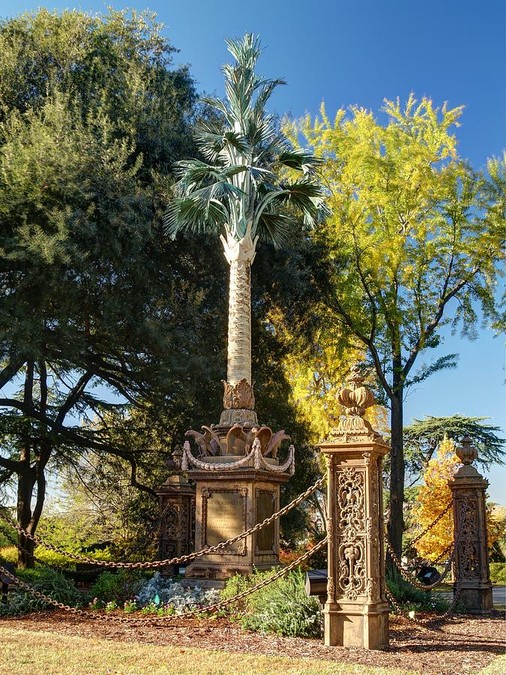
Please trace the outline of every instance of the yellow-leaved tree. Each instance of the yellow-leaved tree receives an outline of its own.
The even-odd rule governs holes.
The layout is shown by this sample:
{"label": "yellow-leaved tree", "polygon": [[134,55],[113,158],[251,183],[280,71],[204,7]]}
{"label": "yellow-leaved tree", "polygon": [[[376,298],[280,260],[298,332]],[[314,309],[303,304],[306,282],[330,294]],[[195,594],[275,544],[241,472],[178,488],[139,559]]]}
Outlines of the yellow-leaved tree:
{"label": "yellow-leaved tree", "polygon": [[[424,474],[424,484],[418,490],[415,504],[412,511],[413,522],[417,523],[416,535],[427,529],[446,508],[452,497],[448,482],[452,477],[460,462],[455,452],[455,445],[452,439],[445,438],[440,444],[437,452],[433,458],[429,461]],[[414,545],[420,557],[433,561],[443,554],[446,548],[452,543],[454,534],[453,523],[453,510],[450,508],[437,524],[422,536]]]}
{"label": "yellow-leaved tree", "polygon": [[[426,530],[446,508],[452,497],[451,491],[448,485],[459,465],[459,460],[455,453],[455,444],[452,439],[445,438],[440,444],[437,452],[428,463],[424,475],[424,484],[418,489],[414,507],[412,511],[412,522],[416,523],[415,537]],[[436,561],[454,540],[453,511],[451,507],[448,512],[427,532],[417,541],[415,541],[414,546],[419,556],[428,560]],[[487,541],[489,550],[493,550],[495,542],[499,540],[504,532],[504,526],[494,509],[492,505],[487,505],[486,513],[487,531]]]}
{"label": "yellow-leaved tree", "polygon": [[379,121],[373,113],[358,107],[339,111],[332,120],[323,108],[315,120],[308,116],[287,130],[295,143],[301,133],[321,163],[319,170],[322,183],[326,186],[329,217],[310,232],[311,241],[326,255],[315,278],[320,301],[311,314],[324,316],[321,329],[331,336],[346,336],[349,345],[365,351],[390,407],[390,448],[388,540],[397,556],[401,554],[404,520],[405,455],[403,442],[404,400],[409,388],[426,380],[432,373],[456,364],[452,354],[429,358],[430,350],[441,345],[444,325],[462,325],[463,333],[472,337],[482,308],[484,318],[500,328],[503,319],[497,281],[503,274],[503,251],[506,221],[506,162],[492,158],[483,172],[474,171],[460,154],[454,132],[463,109],[434,105],[430,99],[417,100],[412,94],[404,105],[399,101],[386,101]]}
{"label": "yellow-leaved tree", "polygon": [[[343,414],[343,408],[337,400],[337,395],[344,384],[353,364],[365,360],[364,350],[357,347],[349,346],[346,341],[339,333],[318,329],[313,332],[313,340],[301,339],[283,315],[279,307],[274,307],[269,313],[269,321],[274,328],[279,341],[285,345],[286,349],[282,363],[285,374],[291,385],[291,402],[297,411],[299,421],[303,422],[308,432],[309,441],[315,444],[327,438],[332,429],[337,426],[339,417]],[[366,411],[365,416],[375,429],[386,436],[389,432],[387,409],[380,405],[374,405]]]}

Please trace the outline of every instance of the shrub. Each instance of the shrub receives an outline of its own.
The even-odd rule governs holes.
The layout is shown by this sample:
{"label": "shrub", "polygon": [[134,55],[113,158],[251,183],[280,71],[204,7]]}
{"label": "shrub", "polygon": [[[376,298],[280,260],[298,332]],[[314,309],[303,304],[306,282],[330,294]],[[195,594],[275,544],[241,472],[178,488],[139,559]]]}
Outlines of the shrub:
{"label": "shrub", "polygon": [[411,585],[400,576],[392,577],[387,576],[387,586],[390,591],[399,605],[403,605],[405,609],[410,609],[441,612],[445,611],[449,604],[443,599],[434,597],[430,591],[423,591]]}
{"label": "shrub", "polygon": [[91,588],[90,593],[94,600],[94,606],[99,607],[103,607],[108,603],[114,602],[118,606],[123,606],[126,601],[131,600],[138,592],[142,586],[145,580],[142,571],[123,569],[115,572],[106,571],[101,574]]}
{"label": "shrub", "polygon": [[181,614],[187,611],[206,607],[219,601],[219,592],[214,589],[204,590],[197,586],[192,588],[183,586],[180,582],[164,578],[157,572],[140,590],[136,597],[137,605],[147,612],[164,613],[172,613]]}
{"label": "shrub", "polygon": [[71,569],[75,568],[75,563],[63,555],[41,546],[37,546],[34,551],[34,554],[37,559],[44,564],[51,566],[58,566],[67,569]]}
{"label": "shrub", "polygon": [[498,562],[494,563],[490,563],[490,573],[491,581],[496,584],[502,585],[506,585],[506,563]]}
{"label": "shrub", "polygon": [[[35,569],[20,570],[16,574],[19,578],[27,583],[33,588],[54,600],[70,606],[77,606],[82,605],[86,598],[77,590],[73,584],[60,573],[49,568],[33,568]],[[8,604],[0,606],[0,615],[16,615],[44,609],[52,608],[51,604],[20,588],[9,591]]]}
{"label": "shrub", "polygon": [[[322,622],[323,616],[320,604],[316,598],[307,596],[305,590],[305,577],[302,570],[296,569],[281,578],[248,596],[240,605],[236,606],[236,610],[242,608],[243,612],[235,617],[244,628],[258,631],[274,633],[287,636],[310,637],[320,637],[322,633]],[[273,571],[265,573],[256,573],[247,577],[236,575],[228,581],[222,595],[223,599],[231,597],[255,585],[267,577],[272,575]]]}
{"label": "shrub", "polygon": [[1,548],[0,549],[0,564],[3,562],[8,562],[16,565],[18,558],[18,549],[14,546],[6,546]]}

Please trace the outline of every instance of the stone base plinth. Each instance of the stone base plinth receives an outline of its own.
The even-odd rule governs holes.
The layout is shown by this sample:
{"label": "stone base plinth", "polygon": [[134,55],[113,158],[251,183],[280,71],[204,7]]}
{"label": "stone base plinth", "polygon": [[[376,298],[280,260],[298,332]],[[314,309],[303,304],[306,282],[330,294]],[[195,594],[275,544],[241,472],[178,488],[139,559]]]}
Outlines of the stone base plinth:
{"label": "stone base plinth", "polygon": [[493,610],[493,602],[492,583],[486,583],[488,584],[463,586],[459,595],[458,602],[462,607],[466,613],[481,615],[485,615],[489,613]]}
{"label": "stone base plinth", "polygon": [[363,606],[335,604],[327,603],[324,609],[324,645],[329,646],[342,646],[350,648],[381,649],[388,647],[389,641],[388,604],[384,603]]}
{"label": "stone base plinth", "polygon": [[[280,485],[291,477],[286,473],[278,473],[246,467],[230,471],[191,470],[187,476],[196,483],[196,511],[195,550],[199,551],[207,546],[214,546],[247,530],[279,510]],[[279,564],[279,519],[263,529],[215,553],[195,558],[186,569],[185,576],[192,579],[225,580],[238,573],[245,575],[257,570],[267,570]],[[225,459],[221,457],[215,459],[221,462]],[[231,462],[238,457],[228,457]]]}

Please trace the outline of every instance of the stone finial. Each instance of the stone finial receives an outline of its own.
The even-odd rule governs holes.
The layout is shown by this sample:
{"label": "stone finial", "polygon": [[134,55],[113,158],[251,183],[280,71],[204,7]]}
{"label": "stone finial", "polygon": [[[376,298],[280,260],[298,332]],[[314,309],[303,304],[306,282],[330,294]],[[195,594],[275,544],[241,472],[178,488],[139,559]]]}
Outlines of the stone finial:
{"label": "stone finial", "polygon": [[338,402],[346,408],[346,414],[361,417],[365,414],[366,409],[374,404],[375,400],[374,396],[369,389],[362,385],[365,378],[360,374],[357,363],[352,368],[350,374],[347,379],[347,386],[340,390],[337,396]]}
{"label": "stone finial", "polygon": [[461,440],[461,446],[457,446],[455,450],[456,453],[461,462],[466,466],[471,465],[473,461],[477,459],[478,455],[477,449],[472,445],[472,440],[467,436]]}
{"label": "stone finial", "polygon": [[464,437],[461,442],[461,445],[456,447],[455,451],[462,464],[457,470],[454,476],[455,479],[470,479],[477,480],[475,479],[485,480],[472,464],[473,461],[477,459],[478,455],[477,449],[472,444],[472,440],[468,437]]}
{"label": "stone finial", "polygon": [[363,417],[367,408],[371,406],[376,402],[373,393],[363,385],[364,377],[360,374],[357,363],[352,368],[349,376],[346,381],[346,386],[341,389],[337,396],[337,400],[345,409],[345,414],[340,420],[337,428],[331,430],[330,434],[330,438],[339,438],[344,440],[344,442],[351,442],[367,440],[380,440],[381,436],[373,429],[370,423]]}

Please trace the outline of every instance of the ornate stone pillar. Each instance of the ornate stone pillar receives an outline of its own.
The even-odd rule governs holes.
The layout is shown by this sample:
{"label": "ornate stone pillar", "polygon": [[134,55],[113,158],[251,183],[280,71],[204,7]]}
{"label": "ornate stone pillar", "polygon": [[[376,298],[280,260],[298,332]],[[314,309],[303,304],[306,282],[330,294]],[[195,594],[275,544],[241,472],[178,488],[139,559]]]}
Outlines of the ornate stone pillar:
{"label": "ornate stone pillar", "polygon": [[472,445],[471,439],[466,437],[462,441],[462,446],[456,448],[456,453],[463,464],[448,485],[452,491],[455,540],[455,553],[454,570],[455,582],[454,593],[460,589],[459,601],[469,613],[482,614],[490,612],[493,608],[492,585],[490,580],[485,499],[485,493],[489,484],[471,464],[477,457],[477,451]]}
{"label": "ornate stone pillar", "polygon": [[[159,556],[161,560],[183,556],[194,551],[195,507],[195,486],[190,484],[183,474],[174,474],[169,477],[161,487],[156,491],[160,501],[160,514]],[[180,573],[178,566],[169,565],[163,568],[163,573],[169,575]]]}
{"label": "ornate stone pillar", "polygon": [[365,409],[374,403],[373,395],[362,384],[363,378],[354,372],[349,381],[350,387],[342,390],[337,399],[348,411],[328,440],[318,445],[327,459],[328,511],[328,573],[327,600],[324,610],[324,645],[380,649],[388,646],[388,619],[389,607],[385,594],[384,531],[382,497],[382,460],[389,448],[363,417]]}

